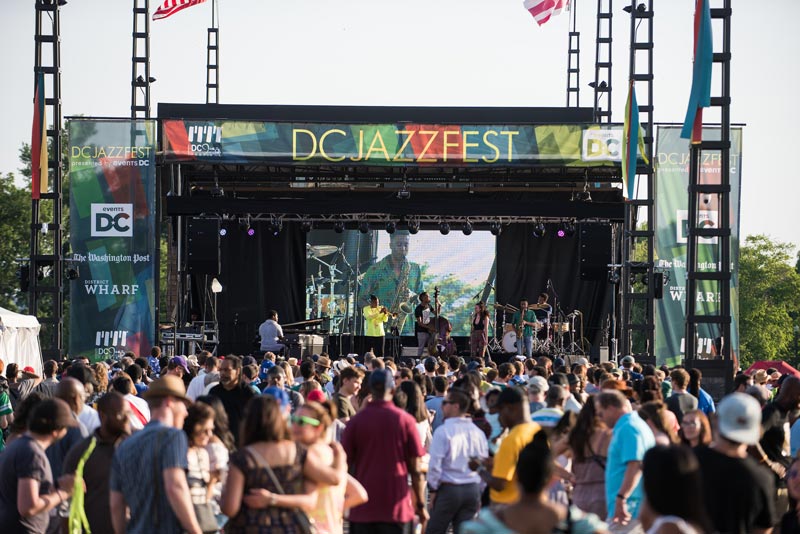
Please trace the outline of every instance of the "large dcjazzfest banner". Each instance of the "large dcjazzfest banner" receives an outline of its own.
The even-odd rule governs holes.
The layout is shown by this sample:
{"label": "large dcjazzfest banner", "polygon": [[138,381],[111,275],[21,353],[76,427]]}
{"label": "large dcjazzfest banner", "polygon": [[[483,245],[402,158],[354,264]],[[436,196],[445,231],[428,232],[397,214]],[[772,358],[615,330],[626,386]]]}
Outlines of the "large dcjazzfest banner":
{"label": "large dcjazzfest banner", "polygon": [[[657,223],[656,228],[656,268],[667,274],[668,280],[664,285],[663,298],[657,301],[656,318],[656,353],[659,364],[675,365],[682,362],[685,350],[685,333],[686,299],[691,298],[698,313],[713,314],[719,312],[719,286],[716,281],[698,280],[696,295],[687,296],[686,292],[688,217],[688,191],[690,152],[688,140],[680,138],[681,127],[660,126],[657,133],[656,192]],[[739,307],[738,288],[739,227],[742,145],[742,128],[731,128],[730,183],[731,272],[732,276],[730,286],[732,322],[730,343],[731,353],[738,356],[738,313]],[[697,347],[700,358],[713,358],[718,354],[719,329],[716,325],[701,324],[697,326],[698,337]],[[700,270],[718,271],[719,245],[717,238],[700,238],[697,255]],[[719,184],[721,168],[720,151],[704,151],[701,156],[700,183]],[[706,227],[715,227],[720,223],[716,194],[700,199],[699,222]],[[720,140],[720,128],[703,128],[703,140]]]}
{"label": "large dcjazzfest banner", "polygon": [[71,267],[77,271],[77,278],[71,282],[69,354],[73,357],[84,356],[94,361],[120,357],[127,350],[139,355],[147,355],[155,342],[156,292],[155,282],[157,241],[156,216],[155,157],[156,151],[155,120],[104,120],[78,119],[69,122],[69,148]]}

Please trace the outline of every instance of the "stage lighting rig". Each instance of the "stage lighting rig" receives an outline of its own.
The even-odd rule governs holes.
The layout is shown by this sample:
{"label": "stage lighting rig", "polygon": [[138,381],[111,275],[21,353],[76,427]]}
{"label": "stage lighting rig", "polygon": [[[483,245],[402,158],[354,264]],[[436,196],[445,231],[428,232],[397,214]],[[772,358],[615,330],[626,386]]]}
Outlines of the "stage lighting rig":
{"label": "stage lighting rig", "polygon": [[340,234],[343,233],[344,229],[345,226],[343,221],[342,220],[338,220],[334,222],[333,227],[335,232]]}
{"label": "stage lighting rig", "polygon": [[238,221],[239,229],[244,232],[246,232],[248,236],[252,236],[255,234],[255,230],[251,226],[250,222],[249,217],[244,218],[240,218]]}
{"label": "stage lighting rig", "polygon": [[413,235],[418,233],[420,229],[420,224],[418,220],[409,220],[407,224],[408,224],[408,229],[409,233]]}
{"label": "stage lighting rig", "polygon": [[496,236],[500,235],[502,231],[502,227],[500,223],[496,222],[490,224],[490,231],[492,235]]}
{"label": "stage lighting rig", "polygon": [[358,225],[358,229],[360,233],[365,234],[369,232],[370,230],[370,225],[368,221],[360,221]]}
{"label": "stage lighting rig", "polygon": [[282,221],[277,217],[272,217],[268,225],[268,228],[271,234],[275,237],[279,235],[282,229]]}
{"label": "stage lighting rig", "polygon": [[410,191],[407,188],[407,184],[404,180],[402,187],[397,193],[396,198],[399,200],[406,200],[410,199],[411,195]]}
{"label": "stage lighting rig", "polygon": [[543,237],[546,233],[546,228],[543,222],[540,221],[535,224],[532,233],[534,237],[539,238]]}
{"label": "stage lighting rig", "polygon": [[450,231],[450,226],[448,222],[446,221],[441,221],[439,224],[439,230],[442,235],[448,235]]}
{"label": "stage lighting rig", "polygon": [[394,234],[396,230],[396,223],[393,221],[387,221],[385,227],[386,232],[389,234]]}
{"label": "stage lighting rig", "polygon": [[313,228],[313,221],[305,220],[301,222],[301,227],[302,231],[306,233],[310,232]]}
{"label": "stage lighting rig", "polygon": [[462,231],[464,235],[471,235],[473,231],[473,229],[472,224],[468,221],[467,221],[463,224],[462,229]]}

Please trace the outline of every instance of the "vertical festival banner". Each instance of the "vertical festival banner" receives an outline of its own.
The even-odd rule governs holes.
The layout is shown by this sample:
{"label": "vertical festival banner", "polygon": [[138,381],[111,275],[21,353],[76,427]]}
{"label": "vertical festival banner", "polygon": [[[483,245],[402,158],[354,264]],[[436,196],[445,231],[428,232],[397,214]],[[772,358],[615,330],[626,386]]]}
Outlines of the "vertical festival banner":
{"label": "vertical festival banner", "polygon": [[72,253],[69,266],[77,272],[77,278],[71,282],[69,354],[73,357],[83,356],[95,361],[111,358],[118,359],[128,350],[138,355],[148,355],[154,343],[156,258],[155,175],[155,120],[87,120],[69,121],[70,230]]}
{"label": "vertical festival banner", "polygon": [[[685,345],[686,298],[693,298],[699,313],[710,314],[718,312],[719,287],[717,282],[701,280],[697,284],[697,294],[690,297],[686,295],[688,216],[688,191],[690,153],[688,140],[680,138],[681,127],[659,126],[657,134],[656,194],[657,230],[655,246],[656,268],[666,274],[663,298],[657,301],[656,314],[656,353],[658,364],[676,365],[682,362]],[[738,315],[739,309],[738,286],[739,230],[742,128],[731,128],[730,171],[731,283],[731,340],[724,340],[730,345],[732,355],[738,356]],[[715,358],[718,349],[714,342],[722,336],[717,325],[699,324],[697,328],[698,336],[698,353],[700,358]],[[718,238],[700,238],[697,255],[699,270],[716,271],[719,260]],[[701,183],[719,183],[721,168],[720,153],[716,151],[704,151],[701,155]],[[717,226],[719,214],[716,194],[700,199],[699,219],[705,227]],[[720,140],[720,128],[704,128],[702,139],[707,140]]]}

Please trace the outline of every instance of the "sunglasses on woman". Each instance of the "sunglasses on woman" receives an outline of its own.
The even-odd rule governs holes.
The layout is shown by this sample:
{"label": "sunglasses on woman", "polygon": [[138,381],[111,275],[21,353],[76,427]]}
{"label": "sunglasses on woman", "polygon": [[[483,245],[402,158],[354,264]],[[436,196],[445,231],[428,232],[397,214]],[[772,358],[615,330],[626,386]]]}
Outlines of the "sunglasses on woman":
{"label": "sunglasses on woman", "polygon": [[315,427],[320,426],[320,421],[316,419],[307,416],[303,416],[293,415],[290,419],[291,423],[300,426],[309,425]]}

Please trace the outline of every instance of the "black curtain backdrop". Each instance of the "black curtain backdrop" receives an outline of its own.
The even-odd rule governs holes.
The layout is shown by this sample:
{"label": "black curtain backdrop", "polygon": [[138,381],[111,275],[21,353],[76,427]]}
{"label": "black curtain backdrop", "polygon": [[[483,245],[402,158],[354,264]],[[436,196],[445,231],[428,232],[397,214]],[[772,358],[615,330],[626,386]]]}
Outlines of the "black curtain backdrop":
{"label": "black curtain backdrop", "polygon": [[[565,315],[579,309],[584,315],[584,335],[595,348],[600,344],[604,322],[611,311],[612,287],[605,279],[601,281],[585,281],[580,279],[580,241],[578,232],[572,237],[558,238],[555,234],[555,227],[548,224],[546,236],[539,238],[532,237],[533,224],[512,224],[505,228],[497,241],[497,265],[496,300],[504,304],[509,303],[518,307],[520,299],[525,297],[532,303],[536,303],[539,292],[548,292],[550,305],[554,303],[554,289],[558,296],[557,304]],[[579,342],[580,327],[577,320],[575,342]],[[547,289],[548,277],[552,282],[553,289]]]}
{"label": "black curtain backdrop", "polygon": [[[250,354],[254,348],[253,343],[259,326],[267,317],[267,311],[273,309],[278,312],[281,324],[303,320],[305,311],[305,281],[306,275],[305,234],[297,223],[286,223],[278,236],[273,236],[265,222],[252,223],[256,235],[249,236],[235,224],[227,225],[227,235],[220,238],[221,270],[218,278],[224,289],[217,296],[217,313],[220,342],[218,354]],[[194,308],[203,312],[203,286],[210,285],[211,276],[196,276],[194,282],[193,302],[198,303]],[[207,289],[205,313],[206,320],[213,320],[210,311],[213,295]]]}

